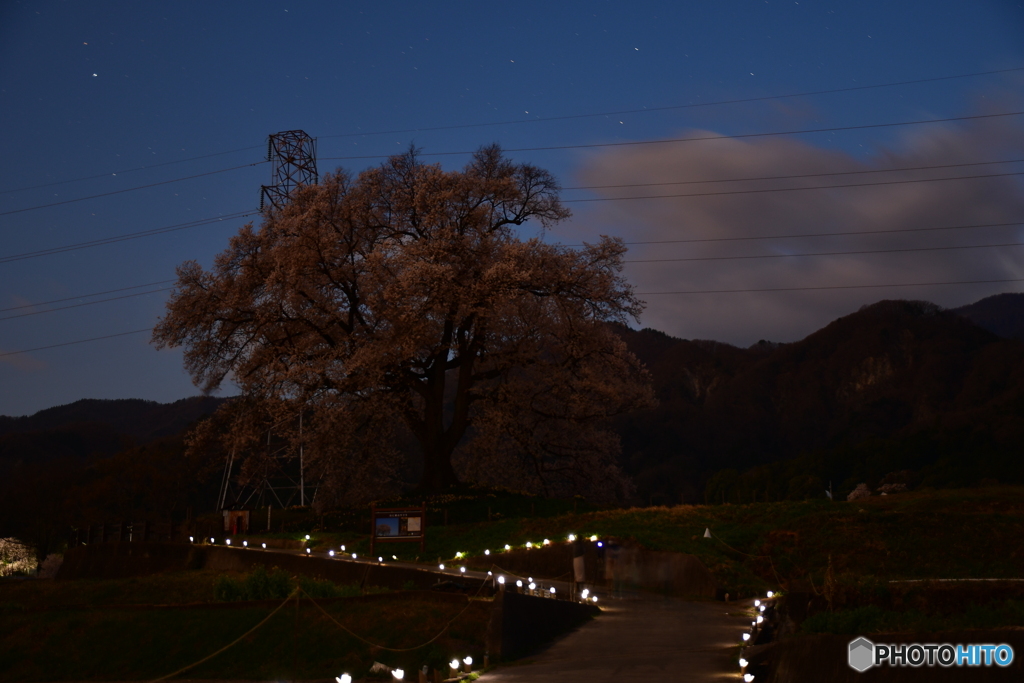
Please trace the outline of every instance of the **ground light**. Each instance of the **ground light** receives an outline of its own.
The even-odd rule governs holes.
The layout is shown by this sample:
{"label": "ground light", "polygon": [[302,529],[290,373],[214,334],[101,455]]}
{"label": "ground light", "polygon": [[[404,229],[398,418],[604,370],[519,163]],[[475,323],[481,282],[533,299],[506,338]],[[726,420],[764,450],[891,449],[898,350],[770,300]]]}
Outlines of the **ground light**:
{"label": "ground light", "polygon": [[549,591],[551,595],[555,595],[556,594],[556,590],[554,586],[550,587]]}
{"label": "ground light", "polygon": [[265,549],[266,549],[267,546],[265,542],[263,543],[262,544],[262,548]]}
{"label": "ground light", "polygon": [[748,641],[750,638],[750,633],[746,633],[746,632],[742,634],[742,637],[743,641]]}
{"label": "ground light", "polygon": [[568,537],[567,536],[569,542],[573,542],[576,540],[576,536],[573,534],[569,534]]}
{"label": "ground light", "polygon": [[466,569],[463,565],[461,568],[460,566],[460,571],[461,573],[465,573]]}
{"label": "ground light", "polygon": [[586,600],[589,594],[589,589],[584,588],[581,593],[581,597]]}
{"label": "ground light", "polygon": [[531,591],[536,589],[536,583],[531,582],[528,587]]}
{"label": "ground light", "polygon": [[744,679],[745,683],[749,683],[754,680],[754,675],[749,673],[745,674],[744,673],[743,681]]}
{"label": "ground light", "polygon": [[598,598],[596,595],[591,597],[592,602],[596,603],[598,602]]}
{"label": "ground light", "polygon": [[356,553],[352,553],[351,557],[355,560],[356,558],[357,560],[357,555]]}
{"label": "ground light", "polygon": [[760,600],[755,600],[754,603],[755,607],[758,606],[760,606],[761,603]]}
{"label": "ground light", "polygon": [[757,625],[758,624],[761,624],[763,621],[764,620],[762,616],[759,615],[756,620]]}
{"label": "ground light", "polygon": [[305,540],[310,540],[310,535],[308,534],[305,535]]}
{"label": "ground light", "polygon": [[551,541],[548,539],[544,539],[543,544],[544,545],[550,545]]}
{"label": "ground light", "polygon": [[454,677],[454,674],[458,672],[459,668],[459,659],[454,659],[449,662],[450,668],[453,673],[452,677]]}
{"label": "ground light", "polygon": [[246,547],[247,547],[247,541],[243,541],[243,546]]}
{"label": "ground light", "polygon": [[210,539],[211,544],[215,543],[215,540],[212,536]]}
{"label": "ground light", "polygon": [[511,546],[508,544],[507,543],[504,547],[505,550],[507,551],[511,549]]}
{"label": "ground light", "polygon": [[593,535],[588,539],[592,542],[594,542],[598,540],[598,539],[597,535]]}
{"label": "ground light", "polygon": [[194,542],[194,537],[192,536],[189,537],[190,542]]}
{"label": "ground light", "polygon": [[516,585],[518,588],[522,588],[523,584],[524,583],[520,580],[516,580]]}
{"label": "ground light", "polygon": [[339,683],[352,683],[352,678],[348,673],[343,673],[340,677],[336,677],[335,680]]}
{"label": "ground light", "polygon": [[485,549],[484,553],[485,555],[489,555],[490,554],[490,550],[489,549]]}
{"label": "ground light", "polygon": [[773,591],[767,591],[767,596],[768,598],[772,598],[774,594]]}
{"label": "ground light", "polygon": [[309,554],[311,553],[311,549],[307,548],[305,550],[307,554]]}
{"label": "ground light", "polygon": [[340,546],[340,550],[344,552],[346,550],[346,546],[345,545],[341,545],[343,546]]}
{"label": "ground light", "polygon": [[400,669],[394,669],[392,672],[393,677],[397,680],[401,680],[404,679],[404,670]]}
{"label": "ground light", "polygon": [[760,613],[765,611],[765,606],[763,605],[762,604],[759,608]]}
{"label": "ground light", "polygon": [[747,660],[743,659],[745,658],[740,658],[739,660],[739,664],[741,668],[745,668],[748,664]]}
{"label": "ground light", "polygon": [[330,550],[329,552],[329,556],[332,557],[336,556],[335,555],[335,551],[334,550]]}
{"label": "ground light", "polygon": [[445,565],[443,563],[438,565],[440,570],[444,570],[445,569]]}
{"label": "ground light", "polygon": [[530,548],[532,548],[532,542],[528,541],[525,543],[525,547],[529,549]]}
{"label": "ground light", "polygon": [[225,540],[226,544],[227,545],[231,546],[231,540],[230,538]]}
{"label": "ground light", "polygon": [[498,580],[498,581],[500,584],[504,584],[505,582],[505,578],[503,575],[499,575]]}

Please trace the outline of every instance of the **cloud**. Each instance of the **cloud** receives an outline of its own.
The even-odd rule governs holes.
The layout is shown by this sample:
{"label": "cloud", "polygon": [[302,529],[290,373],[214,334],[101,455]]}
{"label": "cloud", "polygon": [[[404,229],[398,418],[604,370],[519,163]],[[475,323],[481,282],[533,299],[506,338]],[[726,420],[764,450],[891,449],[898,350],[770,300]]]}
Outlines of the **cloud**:
{"label": "cloud", "polygon": [[44,370],[49,367],[46,363],[28,354],[22,353],[18,353],[10,355],[1,355],[8,352],[6,349],[0,348],[0,363],[24,372],[36,372]]}
{"label": "cloud", "polygon": [[[1024,226],[905,232],[887,231],[1024,221],[1024,186],[1019,175],[959,180],[820,189],[573,204],[574,220],[560,238],[567,243],[607,234],[621,236],[627,243],[701,239],[725,241],[630,245],[626,274],[649,304],[641,323],[681,337],[715,339],[745,346],[762,339],[794,341],[865,304],[888,298],[926,299],[945,306],[958,306],[1001,291],[1022,291],[1024,283],[719,294],[653,294],[697,290],[767,289],[1024,278],[1024,247],[1011,247],[818,256],[777,257],[786,254],[877,251],[1024,242]],[[719,139],[703,142],[618,148],[591,156],[578,172],[579,185],[592,186],[688,182],[684,184],[593,190],[600,197],[712,193],[996,174],[1024,171],[1024,163],[909,171],[886,170],[1024,158],[1024,127],[1017,116],[955,125],[929,126],[907,133],[889,148],[878,148],[867,159],[793,138]],[[703,183],[697,181],[831,173],[854,172],[850,174],[793,179]],[[770,256],[743,260],[636,262],[643,261],[724,256]],[[679,137],[715,135],[711,130],[688,130]],[[823,233],[824,237],[777,237]],[[876,234],[837,235],[857,231]]]}

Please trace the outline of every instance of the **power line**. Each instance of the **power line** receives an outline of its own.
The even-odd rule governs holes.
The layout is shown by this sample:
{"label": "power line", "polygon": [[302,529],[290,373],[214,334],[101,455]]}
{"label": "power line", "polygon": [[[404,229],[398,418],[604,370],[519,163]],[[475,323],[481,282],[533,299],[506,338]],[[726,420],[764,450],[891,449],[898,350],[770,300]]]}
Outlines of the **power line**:
{"label": "power line", "polygon": [[68,200],[29,207],[0,213],[0,216],[15,214],[45,208],[79,202],[85,200],[103,197],[159,186],[226,172],[259,165],[265,163],[269,163],[266,160],[214,171],[134,187]]}
{"label": "power line", "polygon": [[[999,223],[919,228],[905,228],[864,231],[852,231],[817,233],[798,233],[783,235],[743,236],[712,238],[693,238],[689,239],[623,242],[624,245],[674,244],[681,243],[699,243],[797,238],[845,236],[913,232],[920,232],[998,227],[1006,227],[1024,225],[1024,222],[1010,222],[1006,223]],[[573,247],[586,246],[583,244],[571,244],[564,246]]]}
{"label": "power line", "polygon": [[0,321],[42,314],[97,304],[112,301],[136,297],[156,293],[168,291],[174,287],[165,287],[158,289],[144,292],[140,292],[102,299],[94,301],[78,303],[44,310],[17,314],[4,317],[0,317]]}
{"label": "power line", "polygon": [[54,300],[46,301],[0,309],[0,312],[30,308],[86,298],[146,287],[148,287],[171,283],[177,281],[172,279],[150,283],[86,294]]}
{"label": "power line", "polygon": [[698,290],[654,292],[636,292],[637,296],[691,294],[753,293],[799,291],[834,290],[852,289],[914,287],[957,285],[990,284],[1020,282],[1024,282],[1024,277],[1014,279],[1006,279],[933,282],[881,284],[819,286],[805,287],[765,288],[722,290]]}
{"label": "power line", "polygon": [[[773,100],[883,88],[1001,74],[1024,70],[1024,67],[1006,69],[861,86],[748,98],[646,108],[550,117],[542,117],[495,122],[419,128],[321,136],[322,139],[447,130],[533,123],[653,112]],[[257,149],[262,149],[264,145],[254,145],[225,151],[87,176],[24,187],[0,190],[0,194],[5,194],[43,188],[130,173]]]}
{"label": "power line", "polygon": [[861,250],[857,251],[784,254],[708,257],[698,257],[663,259],[624,260],[623,263],[651,263],[697,261],[751,260],[753,259],[807,257],[854,255],[932,251],[941,251],[1009,247],[1024,246],[1021,242],[997,244],[953,246],[890,249],[884,250]]}
{"label": "power line", "polygon": [[185,223],[147,230],[124,234],[107,238],[18,254],[0,258],[0,264],[22,260],[42,257],[72,251],[162,234],[234,219],[244,218],[258,213],[255,209],[222,216],[196,220]]}
{"label": "power line", "polygon": [[738,182],[809,178],[835,176],[930,170],[1001,164],[1022,163],[1024,159],[1013,159],[998,161],[974,162],[925,166],[833,172],[825,172],[790,175],[700,180],[607,185],[579,186],[560,188],[565,191],[576,190],[611,189],[641,187]]}
{"label": "power line", "polygon": [[151,332],[153,328],[146,328],[137,330],[79,340],[78,340],[28,349],[0,353],[0,357],[22,354],[37,351],[67,346],[119,337],[137,334],[147,332]]}
{"label": "power line", "polygon": [[724,191],[679,194],[590,198],[562,200],[562,203],[584,203],[610,201],[639,200],[732,195],[831,189],[894,185],[957,180],[991,178],[1024,175],[1024,171],[1003,173],[966,176],[882,181],[863,183],[839,184],[824,186],[811,186]]}
{"label": "power line", "polygon": [[[653,140],[532,147],[503,149],[507,152],[546,151],[631,146],[689,142],[715,140],[740,139],[815,133],[875,129],[893,127],[997,118],[1024,114],[1024,112],[1006,112],[1004,113],[979,115],[887,123],[770,132],[726,135],[719,135]],[[334,157],[321,157],[322,160],[357,160],[382,158],[391,156],[390,154],[377,155],[348,156]],[[473,154],[476,150],[469,151],[435,152],[422,152],[419,156],[444,156]]]}
{"label": "power line", "polygon": [[100,178],[107,178],[123,174],[203,159],[256,149],[263,149],[263,144],[198,156],[189,158],[126,169],[118,171],[88,176],[25,187],[4,190],[0,190],[0,194],[5,194],[42,188]]}
{"label": "power line", "polygon": [[625,114],[644,113],[763,101],[867,90],[872,89],[942,81],[1014,72],[1024,70],[1024,67],[1015,68],[887,83],[786,94],[687,104],[605,112],[547,117],[539,117],[532,119],[520,119],[497,122],[429,127],[321,136],[321,139],[424,132],[521,124],[621,115]]}

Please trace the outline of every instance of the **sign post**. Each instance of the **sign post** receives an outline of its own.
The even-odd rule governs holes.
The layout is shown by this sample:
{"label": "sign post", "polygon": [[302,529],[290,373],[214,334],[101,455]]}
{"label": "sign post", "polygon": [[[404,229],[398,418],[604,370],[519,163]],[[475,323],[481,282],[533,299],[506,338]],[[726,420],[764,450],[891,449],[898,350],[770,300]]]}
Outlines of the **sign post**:
{"label": "sign post", "polygon": [[370,552],[371,556],[376,556],[376,543],[393,542],[404,542],[419,541],[421,553],[425,551],[425,541],[426,513],[425,503],[418,507],[396,508],[381,508],[371,507],[371,535]]}

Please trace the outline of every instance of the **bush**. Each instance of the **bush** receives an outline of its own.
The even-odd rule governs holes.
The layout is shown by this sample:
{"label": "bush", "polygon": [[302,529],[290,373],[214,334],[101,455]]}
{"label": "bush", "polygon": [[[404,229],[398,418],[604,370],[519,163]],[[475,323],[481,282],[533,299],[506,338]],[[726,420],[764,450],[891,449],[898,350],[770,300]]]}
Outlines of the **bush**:
{"label": "bush", "polygon": [[874,632],[881,629],[886,612],[876,605],[869,605],[854,609],[835,612],[821,612],[810,617],[802,624],[801,630],[807,633],[854,635]]}
{"label": "bush", "polygon": [[[243,577],[224,575],[217,577],[214,586],[214,596],[217,601],[283,600],[289,596],[297,585],[309,596],[314,599],[323,598],[352,597],[360,595],[361,591],[358,585],[340,585],[330,581],[303,576],[294,579],[283,569],[274,566],[269,572],[264,566],[260,565]],[[384,590],[371,587],[367,592],[380,592]]]}

